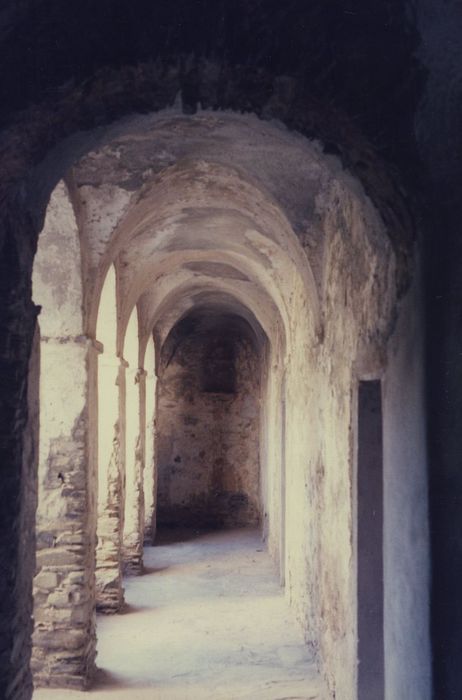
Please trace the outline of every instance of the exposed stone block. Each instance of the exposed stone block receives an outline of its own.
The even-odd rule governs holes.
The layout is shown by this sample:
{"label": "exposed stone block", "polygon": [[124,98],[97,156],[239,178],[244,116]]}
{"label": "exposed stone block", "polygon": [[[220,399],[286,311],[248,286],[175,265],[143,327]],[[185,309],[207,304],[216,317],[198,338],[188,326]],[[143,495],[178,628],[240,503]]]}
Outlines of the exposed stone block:
{"label": "exposed stone block", "polygon": [[50,571],[44,570],[42,569],[39,573],[34,580],[34,584],[38,587],[44,589],[55,589],[58,585],[59,581],[59,577],[57,573]]}

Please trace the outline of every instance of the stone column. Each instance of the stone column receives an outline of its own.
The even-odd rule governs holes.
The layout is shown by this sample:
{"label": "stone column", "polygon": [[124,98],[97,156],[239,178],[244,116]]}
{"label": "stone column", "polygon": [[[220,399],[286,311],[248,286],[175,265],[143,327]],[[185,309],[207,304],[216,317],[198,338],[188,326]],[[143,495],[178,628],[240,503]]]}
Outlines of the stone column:
{"label": "stone column", "polygon": [[97,610],[106,613],[114,613],[120,611],[124,604],[124,592],[122,582],[122,557],[123,505],[123,461],[121,452],[120,427],[120,417],[119,412],[121,376],[125,370],[120,358],[104,353],[99,356],[98,369],[98,503],[96,590]]}
{"label": "stone column", "polygon": [[125,515],[123,544],[124,570],[128,573],[134,575],[142,574],[143,569],[144,515],[144,488],[143,479],[145,451],[145,370],[129,368],[126,374],[126,472]]}
{"label": "stone column", "polygon": [[145,404],[146,410],[146,416],[145,429],[146,433],[145,450],[144,485],[144,497],[145,501],[144,518],[144,540],[147,545],[153,544],[155,536],[156,522],[156,499],[157,481],[154,455],[155,415],[156,377],[153,369],[147,369],[145,382],[146,386],[145,394],[146,398]]}
{"label": "stone column", "polygon": [[41,344],[40,436],[38,504],[36,533],[37,555],[36,575],[34,581],[34,615],[35,621],[32,662],[36,686],[86,688],[93,675],[96,643],[95,628],[95,588],[96,472],[96,440],[91,428],[96,388],[96,349],[86,336],[43,337]]}

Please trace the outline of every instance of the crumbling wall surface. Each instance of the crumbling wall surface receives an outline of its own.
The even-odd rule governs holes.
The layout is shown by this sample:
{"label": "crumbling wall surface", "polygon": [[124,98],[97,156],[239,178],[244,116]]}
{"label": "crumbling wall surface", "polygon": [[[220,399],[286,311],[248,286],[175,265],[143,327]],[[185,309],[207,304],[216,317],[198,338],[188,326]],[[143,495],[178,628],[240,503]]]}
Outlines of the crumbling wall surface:
{"label": "crumbling wall surface", "polygon": [[284,514],[283,495],[285,472],[283,461],[282,408],[282,383],[283,363],[276,356],[274,348],[268,343],[262,358],[262,394],[260,414],[261,427],[260,432],[260,459],[262,467],[260,478],[262,502],[262,535],[272,559],[280,570],[281,581],[284,579]]}
{"label": "crumbling wall surface", "polygon": [[158,471],[158,524],[206,526],[235,526],[256,525],[260,518],[259,473],[259,367],[257,355],[248,340],[244,339],[236,343],[236,381],[235,392],[203,391],[202,378],[205,339],[191,337],[184,342],[159,375],[156,426],[156,448]]}
{"label": "crumbling wall surface", "polygon": [[124,605],[123,572],[123,542],[125,487],[125,422],[126,362],[115,356],[101,354],[99,358],[98,370],[99,384],[98,409],[99,433],[97,546],[96,553],[96,601],[98,610],[105,613],[114,613],[120,611]]}
{"label": "crumbling wall surface", "polygon": [[123,347],[125,370],[124,391],[121,396],[123,404],[124,420],[122,424],[125,442],[124,487],[123,501],[124,505],[123,544],[122,550],[124,570],[128,573],[139,574],[143,571],[144,511],[144,471],[145,449],[145,372],[140,366],[139,321],[137,306],[131,310],[123,339]]}
{"label": "crumbling wall surface", "polygon": [[34,301],[41,306],[40,323],[42,338],[55,337],[79,336],[84,332],[82,313],[83,296],[80,243],[77,225],[67,186],[61,180],[52,193],[47,209],[44,226],[39,238],[39,242],[33,268],[33,293]]}
{"label": "crumbling wall surface", "polygon": [[127,445],[125,491],[125,510],[123,540],[123,555],[124,571],[129,574],[138,575],[143,572],[144,516],[144,473],[145,451],[145,371],[129,369],[126,374],[126,435]]}
{"label": "crumbling wall surface", "polygon": [[[339,180],[325,194],[328,214],[325,219],[326,250],[323,307],[325,335],[320,354],[320,366],[323,378],[321,470],[323,483],[318,504],[321,527],[321,646],[332,691],[340,698],[356,698],[357,628],[357,592],[356,509],[357,392],[359,379],[382,379],[385,388],[384,419],[384,482],[388,487],[384,494],[385,635],[386,697],[428,697],[430,690],[428,674],[415,678],[427,645],[425,597],[417,570],[425,561],[425,526],[413,553],[410,542],[401,549],[396,547],[397,539],[403,536],[399,523],[425,523],[425,464],[421,458],[425,449],[422,428],[422,409],[410,420],[416,396],[423,390],[418,357],[412,374],[403,374],[396,348],[400,345],[402,353],[411,352],[414,330],[401,316],[400,326],[396,325],[399,306],[396,260],[384,231],[383,224],[361,190],[347,179]],[[397,623],[396,605],[401,606],[406,620],[406,644],[410,644],[417,631],[422,634],[421,651],[410,656],[417,664],[393,670],[399,650],[391,631]],[[410,468],[399,469],[398,464],[409,461],[409,451],[402,452],[398,460],[390,457],[404,440],[414,448],[413,468],[419,487],[414,495],[421,504],[414,513],[414,500],[404,497],[409,488]],[[405,593],[395,598],[396,581],[403,580],[416,594],[415,609],[411,612]],[[401,414],[403,422],[390,419],[390,402],[401,406],[400,411],[392,410],[396,417]],[[398,501],[401,517],[397,520],[393,517]]]}
{"label": "crumbling wall surface", "polygon": [[282,498],[276,493],[276,500],[281,499],[281,511],[285,550],[283,563],[287,596],[302,624],[308,642],[318,652],[321,627],[320,612],[321,608],[320,585],[322,561],[320,551],[320,519],[323,507],[319,484],[320,447],[323,431],[322,397],[325,391],[319,369],[320,356],[319,340],[307,311],[311,301],[305,287],[298,283],[292,293],[290,340],[286,359],[285,378],[276,376],[276,395],[279,405],[277,409],[279,414],[281,443],[280,450],[284,462],[281,477]]}
{"label": "crumbling wall surface", "polygon": [[86,341],[64,343],[51,338],[47,343],[42,342],[41,367],[41,422],[39,476],[39,506],[37,514],[37,569],[34,581],[34,614],[35,624],[32,666],[36,684],[66,687],[84,687],[92,675],[95,655],[94,604],[94,537],[89,516],[95,506],[88,495],[95,485],[88,483],[88,390],[86,366],[89,359],[89,349]]}
{"label": "crumbling wall surface", "polygon": [[[360,188],[346,176],[339,173],[337,178],[326,180],[317,198],[317,207],[324,233],[324,252],[322,274],[321,331],[310,335],[308,325],[303,323],[305,301],[302,292],[293,295],[290,342],[287,361],[286,387],[286,508],[285,517],[286,539],[286,575],[287,593],[306,631],[307,641],[316,647],[332,692],[340,700],[353,700],[356,696],[357,639],[356,634],[357,591],[356,586],[356,492],[355,451],[356,429],[355,400],[358,378],[381,378],[386,364],[387,343],[394,327],[397,304],[396,261],[381,220]],[[398,556],[393,563],[388,582],[404,563]],[[395,697],[405,696],[403,685]],[[410,504],[404,510],[409,514]]]}
{"label": "crumbling wall surface", "polygon": [[323,436],[321,453],[322,473],[322,508],[320,512],[322,552],[321,599],[321,616],[323,627],[321,634],[322,655],[328,665],[327,675],[332,689],[338,698],[356,698],[357,630],[357,582],[355,534],[356,530],[356,458],[355,449],[357,434],[355,407],[358,379],[380,377],[384,366],[387,340],[392,330],[397,299],[396,267],[395,258],[380,218],[356,183],[345,177],[332,184],[324,193],[326,246],[324,292],[325,339],[322,347],[321,366],[325,390],[323,394]]}
{"label": "crumbling wall surface", "polygon": [[[112,450],[110,456],[109,463],[98,466],[106,469],[107,479],[105,485],[105,493],[101,495],[98,508],[96,564],[96,600],[97,608],[100,612],[109,613],[118,612],[123,606],[124,600],[122,580],[121,551],[122,538],[121,533],[123,518],[121,511],[122,484],[119,430],[119,421],[116,420],[112,428]],[[99,410],[105,410],[102,404],[104,398],[99,396]],[[99,483],[99,494],[104,485]]]}

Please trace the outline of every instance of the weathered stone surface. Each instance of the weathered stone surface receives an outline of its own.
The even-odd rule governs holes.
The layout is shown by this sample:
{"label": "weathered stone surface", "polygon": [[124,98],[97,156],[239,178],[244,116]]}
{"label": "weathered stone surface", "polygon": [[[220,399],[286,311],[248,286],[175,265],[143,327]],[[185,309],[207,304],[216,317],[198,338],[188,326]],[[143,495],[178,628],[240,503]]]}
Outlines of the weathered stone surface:
{"label": "weathered stone surface", "polygon": [[154,544],[156,530],[157,512],[157,468],[154,455],[156,400],[155,350],[152,335],[147,340],[144,362],[144,368],[146,373],[145,386],[145,432],[146,438],[145,457],[144,480],[144,544]]}
{"label": "weathered stone surface", "polygon": [[117,305],[115,269],[112,265],[107,272],[101,294],[96,326],[96,332],[100,346],[98,361],[98,508],[96,562],[96,605],[99,612],[113,613],[118,611],[123,607],[122,562],[121,546],[122,542],[124,498],[124,476],[125,462],[124,457],[125,441],[122,408],[124,402],[125,374],[124,364],[117,355]]}
{"label": "weathered stone surface", "polygon": [[[96,602],[97,608],[100,612],[111,613],[118,612],[123,606],[122,567],[121,563],[122,521],[122,486],[118,422],[114,427],[113,449],[107,469],[107,482],[100,485],[100,489],[107,488],[107,494],[101,494],[99,501],[97,534],[98,540],[96,555]],[[104,463],[99,467],[104,469]]]}
{"label": "weathered stone surface", "polygon": [[35,585],[39,588],[46,589],[54,589],[58,586],[59,578],[58,574],[50,571],[41,570],[36,576],[34,581]]}
{"label": "weathered stone surface", "polygon": [[145,372],[139,366],[140,357],[139,324],[138,312],[136,306],[131,312],[123,341],[124,355],[127,365],[125,376],[125,397],[124,417],[126,449],[125,456],[124,523],[122,553],[124,569],[126,573],[137,575],[143,572],[144,512],[144,471],[145,449]]}
{"label": "weathered stone surface", "polygon": [[[81,676],[78,686],[84,687],[92,675],[95,655],[94,601],[94,500],[91,492],[94,476],[92,444],[94,432],[91,422],[92,366],[95,360],[92,345],[83,334],[82,303],[82,286],[79,241],[75,218],[66,187],[60,182],[49,206],[34,270],[34,297],[43,305],[41,329],[40,432],[39,489],[37,516],[37,567],[34,585],[35,603],[34,607],[33,666],[36,685],[65,685],[67,676]],[[50,277],[50,266],[55,259],[61,263],[60,274]]]}
{"label": "weathered stone surface", "polygon": [[[167,341],[158,383],[156,427],[158,482],[157,524],[175,525],[231,527],[259,524],[260,514],[259,412],[260,383],[257,342],[251,329],[239,319],[228,316],[215,316],[204,311],[202,316],[184,320],[183,324],[196,325],[196,331],[178,331],[174,341]],[[174,357],[169,351],[174,346]]]}

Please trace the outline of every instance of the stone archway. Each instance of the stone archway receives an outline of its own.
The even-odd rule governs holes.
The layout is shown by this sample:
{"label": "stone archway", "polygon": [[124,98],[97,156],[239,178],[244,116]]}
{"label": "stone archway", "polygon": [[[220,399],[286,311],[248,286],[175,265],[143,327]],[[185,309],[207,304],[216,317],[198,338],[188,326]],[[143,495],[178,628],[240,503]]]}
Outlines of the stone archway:
{"label": "stone archway", "polygon": [[156,442],[158,479],[157,516],[159,525],[180,526],[192,528],[221,528],[258,526],[262,519],[260,484],[260,452],[259,447],[261,388],[261,355],[258,351],[256,338],[250,326],[238,316],[213,307],[199,309],[186,315],[172,329],[162,348],[157,394]]}
{"label": "stone archway", "polygon": [[[171,112],[126,121],[103,134],[97,147],[74,164],[70,178],[79,215],[79,234],[84,246],[82,303],[85,313],[87,337],[94,339],[106,272],[115,264],[118,288],[116,354],[124,368],[119,376],[123,397],[120,405],[121,435],[129,468],[121,474],[121,500],[135,505],[128,545],[135,543],[138,567],[145,524],[143,513],[145,402],[137,388],[146,381],[141,361],[145,344],[154,336],[158,371],[174,328],[203,308],[218,308],[242,319],[260,340],[261,382],[260,441],[260,515],[269,550],[279,566],[292,604],[332,691],[353,698],[356,686],[356,604],[354,458],[354,393],[359,365],[370,363],[382,372],[393,327],[401,277],[399,262],[381,219],[360,186],[334,158],[326,158],[319,147],[275,124],[264,124],[252,116],[201,113],[193,118]],[[134,398],[128,421],[125,406],[128,378]],[[85,623],[88,643],[94,647],[91,619]],[[126,335],[134,340],[128,357],[124,357]],[[86,683],[92,673],[86,667],[79,682]],[[135,317],[139,324],[137,333],[129,330]],[[136,427],[127,430],[130,419],[135,419]],[[93,601],[91,583],[86,592]],[[163,446],[157,434],[157,451]]]}

